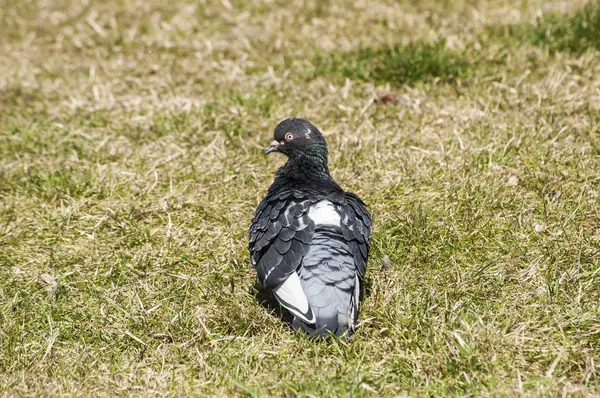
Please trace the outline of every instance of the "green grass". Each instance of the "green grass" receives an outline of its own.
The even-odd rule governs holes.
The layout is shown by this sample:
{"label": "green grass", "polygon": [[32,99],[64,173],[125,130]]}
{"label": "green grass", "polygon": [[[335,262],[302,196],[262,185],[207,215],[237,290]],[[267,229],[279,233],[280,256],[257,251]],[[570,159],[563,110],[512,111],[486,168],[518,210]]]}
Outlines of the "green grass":
{"label": "green grass", "polygon": [[436,78],[447,82],[451,82],[465,74],[470,65],[468,61],[463,58],[457,53],[448,49],[444,42],[430,44],[418,43],[410,45],[379,49],[363,48],[355,52],[345,53],[334,52],[317,55],[313,61],[314,70],[310,73],[312,78],[320,76],[331,76],[341,82],[346,79],[384,84],[389,82],[395,85],[412,84],[419,82],[430,82]]}
{"label": "green grass", "polygon": [[596,0],[591,0],[583,8],[570,14],[549,14],[538,18],[534,24],[524,23],[500,27],[496,26],[489,28],[492,36],[503,36],[507,40],[517,45],[522,42],[529,42],[539,47],[546,48],[552,53],[570,51],[578,55],[590,49],[600,50],[600,3]]}
{"label": "green grass", "polygon": [[[514,396],[592,396],[600,393],[600,116],[600,62],[597,3],[548,1],[470,2],[318,2],[171,2],[21,2],[0,0],[0,223],[0,395],[382,396]],[[367,276],[370,290],[363,303],[357,335],[350,341],[314,341],[296,333],[260,303],[252,289],[255,279],[246,248],[247,230],[254,211],[284,159],[261,155],[278,121],[293,114],[306,117],[326,132],[332,173],[342,186],[361,195],[374,215],[372,250]],[[375,101],[380,95],[393,95],[394,101]]]}

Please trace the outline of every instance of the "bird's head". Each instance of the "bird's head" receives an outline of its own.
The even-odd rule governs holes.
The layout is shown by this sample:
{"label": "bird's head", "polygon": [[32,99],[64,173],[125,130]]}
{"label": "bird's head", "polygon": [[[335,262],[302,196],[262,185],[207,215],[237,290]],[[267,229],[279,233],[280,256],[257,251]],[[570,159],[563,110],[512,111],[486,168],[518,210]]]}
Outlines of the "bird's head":
{"label": "bird's head", "polygon": [[327,162],[327,146],[324,138],[321,132],[312,124],[305,119],[297,118],[289,118],[280,122],[277,126],[274,132],[274,140],[264,151],[265,155],[274,152],[279,152],[284,154],[291,160],[293,160],[307,157],[312,158]]}

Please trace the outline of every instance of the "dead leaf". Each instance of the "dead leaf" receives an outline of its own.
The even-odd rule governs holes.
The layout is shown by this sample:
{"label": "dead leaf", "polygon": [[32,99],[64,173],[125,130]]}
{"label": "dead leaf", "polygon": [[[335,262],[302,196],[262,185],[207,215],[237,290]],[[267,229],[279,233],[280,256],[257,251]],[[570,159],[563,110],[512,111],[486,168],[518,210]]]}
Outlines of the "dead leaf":
{"label": "dead leaf", "polygon": [[397,96],[393,94],[387,93],[389,94],[385,94],[378,96],[379,97],[375,100],[377,103],[381,103],[385,104],[389,103],[396,104],[399,102]]}

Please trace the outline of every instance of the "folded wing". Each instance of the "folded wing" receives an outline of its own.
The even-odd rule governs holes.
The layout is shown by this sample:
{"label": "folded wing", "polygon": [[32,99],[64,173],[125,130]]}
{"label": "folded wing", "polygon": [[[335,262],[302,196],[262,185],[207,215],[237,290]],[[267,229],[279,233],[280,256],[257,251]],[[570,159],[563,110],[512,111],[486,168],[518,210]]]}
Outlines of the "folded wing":
{"label": "folded wing", "polygon": [[251,255],[251,261],[257,272],[258,278],[264,288],[272,288],[280,304],[305,322],[314,323],[314,315],[309,307],[307,299],[300,285],[300,281],[296,272],[301,265],[303,257],[308,253],[314,232],[314,223],[308,216],[310,201],[304,194],[287,190],[270,193],[258,207],[250,229],[249,238],[249,248]]}

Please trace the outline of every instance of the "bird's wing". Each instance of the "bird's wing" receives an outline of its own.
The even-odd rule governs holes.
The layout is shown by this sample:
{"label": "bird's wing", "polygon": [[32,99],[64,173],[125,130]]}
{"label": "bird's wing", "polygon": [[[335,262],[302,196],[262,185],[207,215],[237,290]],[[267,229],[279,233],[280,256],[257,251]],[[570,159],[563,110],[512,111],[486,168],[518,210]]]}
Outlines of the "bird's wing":
{"label": "bird's wing", "polygon": [[[259,279],[265,288],[273,288],[279,302],[293,313],[308,322],[314,321],[305,297],[299,284],[295,273],[309,249],[313,236],[315,228],[314,222],[308,216],[308,211],[311,203],[306,194],[291,190],[283,190],[276,192],[270,193],[258,207],[250,228],[249,237],[249,247],[252,264],[255,268]],[[296,279],[290,280],[294,274]]]}
{"label": "bird's wing", "polygon": [[315,316],[301,283],[299,275],[295,272],[292,272],[283,283],[276,286],[273,290],[277,299],[280,304],[303,321],[309,324],[315,323]]}
{"label": "bird's wing", "polygon": [[354,194],[350,193],[345,193],[343,202],[338,202],[336,206],[341,216],[341,227],[343,235],[346,240],[354,258],[355,264],[361,281],[365,274],[370,246],[371,220],[371,216],[362,200]]}
{"label": "bird's wing", "polygon": [[250,228],[249,239],[249,248],[251,255],[251,261],[256,270],[259,279],[265,288],[271,287],[281,305],[307,323],[314,323],[314,316],[310,308],[296,272],[309,249],[315,229],[314,223],[308,215],[310,201],[306,195],[300,192],[288,190],[283,190],[278,192],[270,193],[258,207]]}

